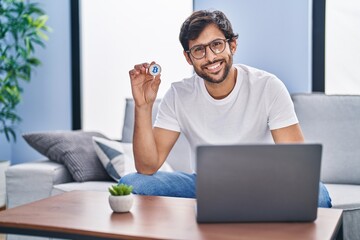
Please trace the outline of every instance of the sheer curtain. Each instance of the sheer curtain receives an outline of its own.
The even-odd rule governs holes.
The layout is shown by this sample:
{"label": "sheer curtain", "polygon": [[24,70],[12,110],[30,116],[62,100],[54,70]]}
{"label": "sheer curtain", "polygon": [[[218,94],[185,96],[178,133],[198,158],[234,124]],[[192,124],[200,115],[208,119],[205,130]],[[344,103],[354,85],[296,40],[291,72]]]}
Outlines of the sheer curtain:
{"label": "sheer curtain", "polygon": [[182,48],[178,38],[181,24],[191,13],[193,9],[193,0],[187,0],[133,0],[129,1],[109,0],[94,0],[88,1],[84,0],[80,2],[81,46],[81,60],[82,120],[82,126],[84,130],[93,130],[100,131],[109,137],[119,139],[121,135],[125,102],[125,98],[132,96],[128,72],[135,64],[139,63],[155,61],[162,66],[162,81],[159,92],[158,97],[162,97],[172,82],[181,80],[192,75],[192,69],[187,63],[182,53]]}
{"label": "sheer curtain", "polygon": [[326,0],[326,25],[325,70],[325,92],[328,94],[360,94],[360,76],[359,72],[360,62],[360,0]]}

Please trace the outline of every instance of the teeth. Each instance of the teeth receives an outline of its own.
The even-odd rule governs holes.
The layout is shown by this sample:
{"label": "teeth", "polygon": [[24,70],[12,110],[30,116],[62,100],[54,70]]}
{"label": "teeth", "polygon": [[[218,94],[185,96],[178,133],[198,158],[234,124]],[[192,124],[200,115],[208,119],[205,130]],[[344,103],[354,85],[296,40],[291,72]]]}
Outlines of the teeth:
{"label": "teeth", "polygon": [[218,68],[220,65],[220,63],[217,64],[213,66],[209,66],[208,69],[212,70]]}

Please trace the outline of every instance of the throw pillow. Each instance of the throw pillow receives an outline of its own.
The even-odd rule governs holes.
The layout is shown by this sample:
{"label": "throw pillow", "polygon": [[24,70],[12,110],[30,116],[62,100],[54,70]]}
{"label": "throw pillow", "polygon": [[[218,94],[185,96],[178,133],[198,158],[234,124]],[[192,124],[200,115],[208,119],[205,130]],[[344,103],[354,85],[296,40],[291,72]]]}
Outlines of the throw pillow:
{"label": "throw pillow", "polygon": [[[114,180],[119,181],[121,177],[129,173],[136,172],[132,147],[132,143],[126,143],[115,141],[110,140],[98,137],[93,137],[93,141],[95,150],[101,162],[108,173]],[[160,171],[174,172],[169,164],[165,162],[159,170]]]}
{"label": "throw pillow", "polygon": [[23,134],[23,137],[29,145],[52,161],[58,162],[64,164],[67,168],[75,181],[79,182],[90,181],[110,180],[109,176],[103,167],[94,149],[92,142],[92,136],[106,137],[100,133],[92,132],[79,131],[57,131],[45,132],[29,133]]}

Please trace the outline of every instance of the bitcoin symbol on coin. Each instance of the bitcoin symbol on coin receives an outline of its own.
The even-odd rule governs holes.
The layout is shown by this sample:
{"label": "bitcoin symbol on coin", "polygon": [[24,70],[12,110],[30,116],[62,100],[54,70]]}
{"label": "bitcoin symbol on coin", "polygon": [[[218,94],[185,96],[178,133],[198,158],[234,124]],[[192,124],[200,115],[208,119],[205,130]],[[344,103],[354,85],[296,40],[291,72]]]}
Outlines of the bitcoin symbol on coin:
{"label": "bitcoin symbol on coin", "polygon": [[152,64],[152,66],[151,64],[148,70],[151,75],[155,76],[159,74],[160,74],[161,70],[161,69],[160,65],[156,64]]}
{"label": "bitcoin symbol on coin", "polygon": [[158,68],[159,67],[155,66],[152,71],[155,75],[158,71]]}

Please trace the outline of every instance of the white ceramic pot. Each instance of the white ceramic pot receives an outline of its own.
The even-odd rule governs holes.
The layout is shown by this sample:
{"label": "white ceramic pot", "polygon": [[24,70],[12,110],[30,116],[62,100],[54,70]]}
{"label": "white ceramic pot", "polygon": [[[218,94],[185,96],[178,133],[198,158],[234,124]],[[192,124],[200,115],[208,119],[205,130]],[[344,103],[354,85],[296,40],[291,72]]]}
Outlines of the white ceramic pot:
{"label": "white ceramic pot", "polygon": [[115,212],[128,212],[131,208],[133,204],[133,194],[129,194],[131,195],[117,196],[115,196],[109,195],[109,202],[111,209]]}

